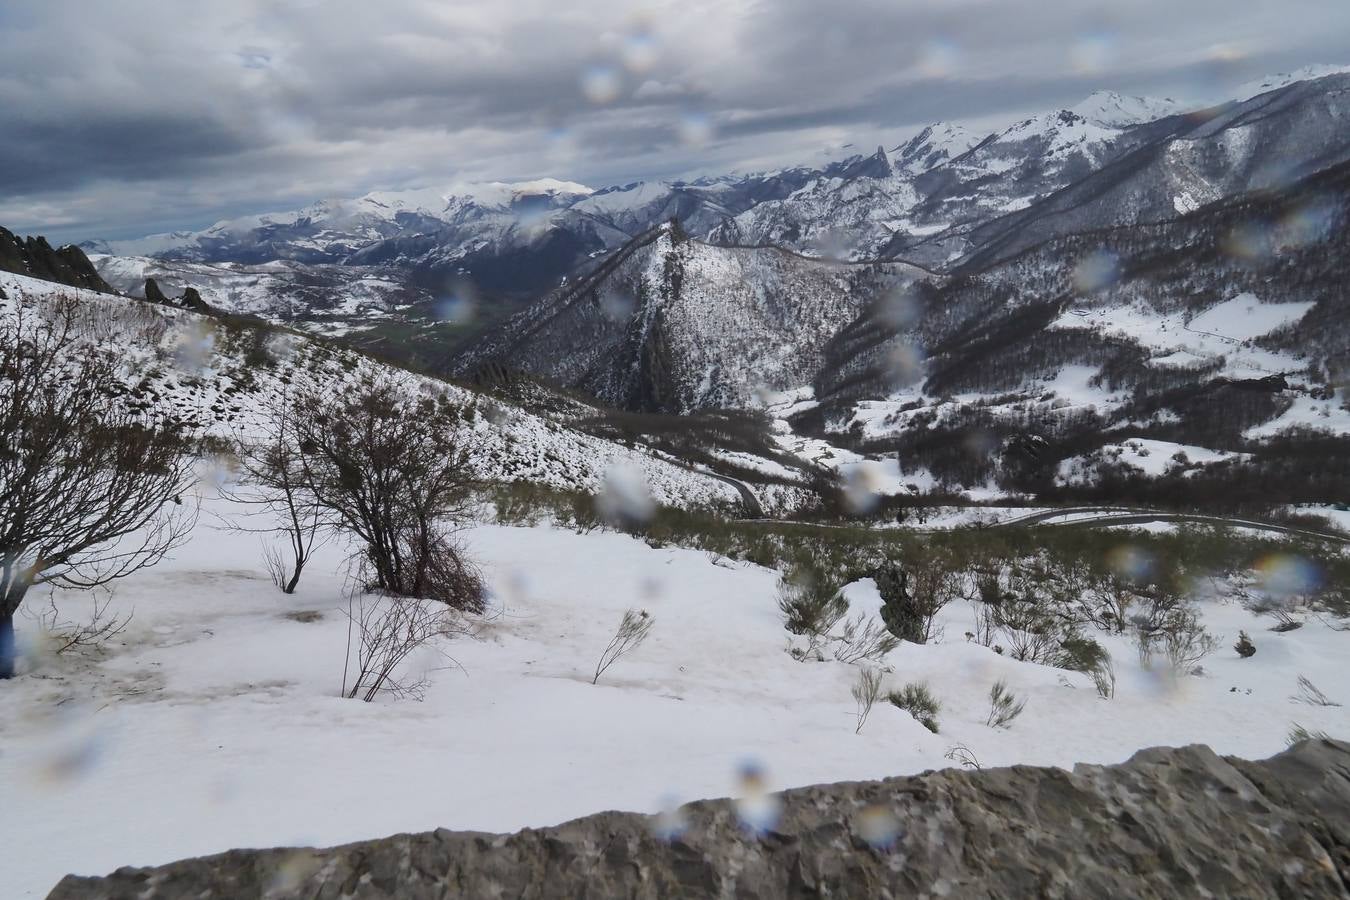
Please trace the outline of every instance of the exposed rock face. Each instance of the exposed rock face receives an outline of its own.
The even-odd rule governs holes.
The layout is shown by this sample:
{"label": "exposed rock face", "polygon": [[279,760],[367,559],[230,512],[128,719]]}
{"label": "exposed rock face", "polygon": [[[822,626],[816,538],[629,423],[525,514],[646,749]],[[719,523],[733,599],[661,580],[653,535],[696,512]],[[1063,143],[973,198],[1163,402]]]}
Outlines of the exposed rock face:
{"label": "exposed rock face", "polygon": [[732,801],[703,801],[683,808],[683,828],[673,838],[650,816],[607,812],[551,828],[501,836],[443,831],[398,836],[326,850],[241,850],[153,869],[123,869],[106,878],[64,878],[50,900],[199,897],[336,898],[602,898],[1009,897],[1096,898],[1259,897],[1346,898],[1350,891],[1350,743],[1310,741],[1262,763],[1220,757],[1205,747],[1145,750],[1120,766],[1078,766],[1075,771],[1022,767],[974,772],[950,770],[882,781],[810,787],[778,794],[782,813],[775,827],[760,836],[746,830]]}
{"label": "exposed rock face", "polygon": [[0,226],[0,270],[75,287],[107,293],[115,293],[99,274],[82,249],[72,245],[53,249],[44,237],[21,238]]}
{"label": "exposed rock face", "polygon": [[208,315],[214,312],[211,306],[204,301],[197,290],[192,287],[186,287],[182,296],[177,300],[172,300],[165,294],[154,278],[147,278],[144,287],[144,297],[149,302],[161,305],[185,309]]}

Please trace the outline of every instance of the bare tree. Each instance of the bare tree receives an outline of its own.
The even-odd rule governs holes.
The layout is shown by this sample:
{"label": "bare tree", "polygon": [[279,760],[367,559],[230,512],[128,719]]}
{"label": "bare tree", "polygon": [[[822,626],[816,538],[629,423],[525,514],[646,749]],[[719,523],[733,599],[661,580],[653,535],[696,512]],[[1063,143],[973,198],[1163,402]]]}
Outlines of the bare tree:
{"label": "bare tree", "polygon": [[367,373],[340,400],[313,388],[299,392],[292,406],[292,421],[300,452],[299,462],[307,490],[336,526],[357,536],[363,542],[374,586],[392,594],[436,599],[464,611],[481,612],[484,608],[481,578],[451,538],[451,528],[469,515],[475,481],[469,461],[469,448],[460,438],[474,410],[453,402],[446,393],[409,393],[409,385],[389,373]]}
{"label": "bare tree", "polygon": [[629,609],[624,614],[616,633],[602,653],[593,677],[593,684],[597,683],[600,676],[619,658],[641,645],[647,638],[655,621],[646,611]]}
{"label": "bare tree", "polygon": [[231,500],[267,517],[270,523],[256,528],[233,523],[230,528],[283,536],[285,548],[265,544],[264,559],[273,581],[286,594],[294,594],[304,568],[327,533],[325,511],[309,488],[295,424],[295,414],[290,396],[283,394],[266,407],[256,435],[238,434],[235,440],[244,487],[223,491]]}
{"label": "bare tree", "polygon": [[184,539],[196,520],[196,506],[181,499],[193,484],[194,442],[187,426],[160,418],[153,410],[135,409],[124,402],[114,356],[82,342],[79,337],[78,300],[63,298],[36,315],[20,301],[0,324],[0,465],[0,678],[13,677],[15,656],[13,617],[31,586],[44,583],[90,589],[155,564]]}

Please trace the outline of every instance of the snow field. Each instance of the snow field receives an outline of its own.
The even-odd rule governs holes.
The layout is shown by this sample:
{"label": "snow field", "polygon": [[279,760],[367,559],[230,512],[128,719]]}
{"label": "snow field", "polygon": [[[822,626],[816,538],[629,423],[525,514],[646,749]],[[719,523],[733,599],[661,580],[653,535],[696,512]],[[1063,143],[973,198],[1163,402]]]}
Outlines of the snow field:
{"label": "snow field", "polygon": [[[1345,737],[1350,731],[1346,709],[1290,702],[1303,674],[1334,700],[1350,704],[1350,683],[1342,664],[1346,637],[1315,618],[1284,635],[1231,600],[1202,599],[1202,619],[1221,642],[1198,677],[1143,670],[1129,639],[1097,634],[1114,658],[1117,696],[1101,700],[1086,675],[1017,662],[966,640],[975,611],[960,600],[943,611],[941,643],[901,646],[888,655],[886,690],[923,680],[942,703],[937,736],[882,700],[858,735],[850,691],[857,667],[792,660],[775,601],[777,572],[681,549],[654,549],[627,535],[479,525],[463,534],[492,588],[496,613],[478,639],[458,639],[423,655],[409,664],[431,679],[424,700],[339,700],[347,635],[340,546],[325,547],[291,598],[278,593],[263,572],[257,536],[215,529],[210,514],[174,558],[119,585],[113,606],[135,618],[106,656],[38,658],[35,671],[0,688],[0,846],[7,847],[6,896],[39,897],[67,872],[96,873],[244,846],[321,845],[436,827],[501,831],[554,823],[609,808],[656,812],[673,802],[738,793],[737,771],[748,762],[763,767],[774,789],[828,781],[877,778],[957,764],[944,755],[961,743],[985,766],[1120,761],[1142,746],[1206,742],[1220,752],[1260,758],[1283,748],[1291,722]],[[627,608],[645,608],[656,620],[649,640],[590,685],[595,663]],[[1007,730],[986,727],[989,687],[1000,678],[1028,704]],[[848,587],[853,614],[878,610],[877,590],[867,580]],[[1240,628],[1252,634],[1258,653],[1243,661],[1230,648]],[[76,617],[88,599],[59,593],[61,611]],[[212,500],[207,512],[230,520],[238,511]],[[21,617],[20,634],[33,637],[37,623]]]}

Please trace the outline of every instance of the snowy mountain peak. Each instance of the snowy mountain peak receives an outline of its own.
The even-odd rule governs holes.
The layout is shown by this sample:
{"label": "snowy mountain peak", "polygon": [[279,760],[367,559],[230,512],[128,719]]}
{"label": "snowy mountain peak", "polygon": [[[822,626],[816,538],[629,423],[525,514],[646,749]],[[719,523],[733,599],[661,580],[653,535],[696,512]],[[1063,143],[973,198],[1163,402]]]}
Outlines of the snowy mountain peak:
{"label": "snowy mountain peak", "polygon": [[1238,88],[1234,95],[1236,99],[1243,100],[1299,82],[1314,80],[1334,75],[1350,73],[1350,65],[1317,64],[1305,67],[1289,73],[1280,73],[1247,83]]}
{"label": "snowy mountain peak", "polygon": [[912,175],[916,175],[945,163],[965,153],[978,144],[985,137],[962,126],[945,122],[938,122],[927,126],[908,141],[894,148],[896,168]]}
{"label": "snowy mountain peak", "polygon": [[1185,105],[1171,98],[1160,98],[1123,95],[1113,91],[1097,91],[1084,100],[1072,107],[1069,111],[1091,122],[1113,128],[1122,128],[1157,120],[1184,111]]}

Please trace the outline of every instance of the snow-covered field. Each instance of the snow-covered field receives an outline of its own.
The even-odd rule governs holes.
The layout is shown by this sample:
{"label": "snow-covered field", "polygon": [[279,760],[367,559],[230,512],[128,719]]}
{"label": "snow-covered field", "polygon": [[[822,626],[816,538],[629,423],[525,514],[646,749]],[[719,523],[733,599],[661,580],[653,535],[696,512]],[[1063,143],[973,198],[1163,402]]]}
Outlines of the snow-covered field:
{"label": "snow-covered field", "polygon": [[[38,658],[30,674],[0,686],[0,846],[5,847],[5,897],[40,897],[66,872],[95,873],[243,846],[328,844],[435,827],[500,831],[553,823],[609,808],[657,812],[673,802],[738,794],[738,773],[746,764],[762,767],[774,788],[838,780],[876,778],[957,764],[944,755],[960,743],[985,766],[1119,761],[1143,746],[1205,742],[1220,752],[1260,758],[1282,749],[1292,722],[1343,736],[1350,732],[1347,709],[1291,702],[1303,674],[1334,700],[1350,704],[1350,682],[1343,664],[1348,636],[1311,617],[1301,629],[1282,635],[1234,601],[1201,600],[1204,622],[1221,641],[1199,677],[1141,670],[1129,640],[1098,635],[1114,656],[1117,696],[1101,700],[1085,675],[1011,660],[962,637],[974,624],[973,609],[959,600],[944,611],[945,638],[934,645],[903,644],[888,655],[887,688],[925,681],[942,704],[936,736],[882,700],[857,735],[850,688],[859,670],[851,665],[793,661],[775,603],[776,572],[687,550],[654,549],[629,535],[478,525],[464,535],[485,570],[498,614],[478,639],[462,638],[445,646],[457,666],[432,653],[413,662],[431,678],[424,701],[383,699],[371,704],[339,698],[347,640],[340,547],[327,547],[290,598],[273,589],[264,572],[257,537],[211,527],[232,509],[214,500],[188,545],[161,566],[120,584],[113,605],[135,617],[105,656]],[[650,639],[591,685],[594,668],[625,608],[646,608],[656,620]],[[989,688],[999,678],[1027,701],[1025,713],[1004,730],[986,726]],[[854,612],[877,610],[877,590],[865,580],[848,589]],[[1258,653],[1244,661],[1231,650],[1239,628],[1251,633]],[[62,613],[77,618],[88,598],[60,594]],[[37,623],[20,616],[20,632],[32,637]]]}

